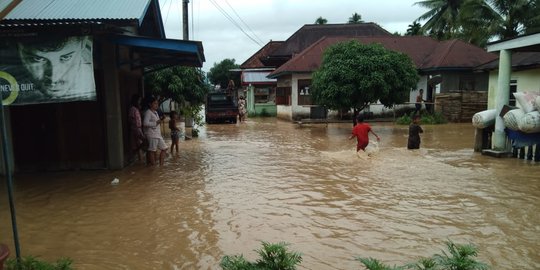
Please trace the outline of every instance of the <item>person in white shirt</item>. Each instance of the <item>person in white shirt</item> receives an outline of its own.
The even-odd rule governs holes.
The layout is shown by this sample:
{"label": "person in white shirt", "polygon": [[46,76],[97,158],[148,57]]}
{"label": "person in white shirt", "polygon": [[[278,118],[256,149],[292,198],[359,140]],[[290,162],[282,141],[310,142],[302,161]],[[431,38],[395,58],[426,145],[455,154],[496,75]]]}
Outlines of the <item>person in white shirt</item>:
{"label": "person in white shirt", "polygon": [[157,111],[159,105],[157,99],[151,98],[148,103],[149,109],[144,112],[143,122],[143,126],[144,134],[148,141],[148,147],[147,152],[149,165],[156,165],[156,154],[158,150],[160,151],[159,158],[159,164],[163,166],[164,159],[168,148],[162,136],[161,131],[160,125],[161,121]]}

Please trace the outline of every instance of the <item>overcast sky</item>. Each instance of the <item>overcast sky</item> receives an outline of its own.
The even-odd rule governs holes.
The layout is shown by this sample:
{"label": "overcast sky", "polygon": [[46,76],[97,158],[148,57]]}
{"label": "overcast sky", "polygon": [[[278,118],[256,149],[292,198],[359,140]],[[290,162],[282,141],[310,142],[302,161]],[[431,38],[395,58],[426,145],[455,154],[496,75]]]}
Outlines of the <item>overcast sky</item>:
{"label": "overcast sky", "polygon": [[[284,41],[305,24],[313,24],[318,17],[326,18],[329,24],[336,23],[346,23],[355,12],[361,15],[363,21],[376,23],[391,33],[397,32],[404,33],[409,25],[427,10],[415,5],[418,0],[265,0],[190,0],[189,7],[189,36],[191,40],[202,41],[206,60],[203,66],[203,70],[208,71],[213,65],[227,58],[232,58],[240,65],[271,40],[276,41]],[[167,37],[171,39],[182,39],[182,0],[159,0]],[[229,14],[229,19],[223,13]],[[251,36],[249,38],[243,31]]]}

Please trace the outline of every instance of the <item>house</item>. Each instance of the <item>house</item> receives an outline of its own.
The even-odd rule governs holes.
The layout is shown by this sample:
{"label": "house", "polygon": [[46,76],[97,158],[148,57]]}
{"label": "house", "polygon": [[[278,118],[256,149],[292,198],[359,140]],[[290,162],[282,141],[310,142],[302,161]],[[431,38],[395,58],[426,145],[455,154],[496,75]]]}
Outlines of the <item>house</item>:
{"label": "house", "polygon": [[276,99],[276,79],[270,79],[266,77],[276,68],[272,66],[266,66],[260,61],[268,56],[284,43],[281,41],[271,41],[240,65],[241,73],[241,81],[242,87],[247,90],[241,95],[248,96],[248,100],[253,100],[248,107],[248,113],[254,115],[252,114],[260,115],[265,113],[271,116],[275,116],[277,112],[276,102],[283,102]]}
{"label": "house", "polygon": [[[158,0],[47,0],[32,0],[16,1],[1,7],[0,34],[1,38],[0,53],[2,61],[13,55],[17,55],[13,50],[23,39],[38,43],[50,37],[61,39],[75,37],[85,40],[86,63],[90,68],[80,74],[94,79],[90,82],[92,92],[83,99],[53,99],[46,96],[38,102],[16,105],[19,98],[13,90],[8,96],[16,97],[3,102],[12,104],[5,107],[8,145],[1,145],[9,150],[8,158],[15,161],[11,165],[16,171],[80,169],[119,169],[129,164],[132,154],[129,146],[127,112],[132,94],[144,95],[143,74],[169,66],[180,65],[201,67],[204,60],[202,42],[166,39]],[[5,66],[0,66],[4,76],[0,81],[0,88],[13,89],[17,84],[6,80]],[[44,62],[43,58],[37,56],[30,60],[37,62]],[[68,61],[71,55],[62,55],[61,61]],[[71,90],[78,91],[77,85]]]}
{"label": "house", "polygon": [[[512,39],[499,41],[488,44],[487,50],[491,52],[498,52],[499,56],[498,62],[493,62],[483,68],[490,70],[489,93],[489,108],[496,109],[495,127],[492,138],[492,152],[486,152],[495,155],[499,152],[505,152],[508,148],[504,122],[501,116],[504,106],[509,104],[512,91],[530,91],[540,93],[540,74],[538,53],[540,53],[540,33],[521,36]],[[536,141],[537,147],[540,143],[540,134],[536,133],[531,141]],[[536,159],[540,161],[540,151],[536,150]],[[519,134],[515,139],[519,140],[523,134]],[[497,65],[497,70],[493,69],[494,65]],[[532,151],[528,153],[532,155]]]}
{"label": "house", "polygon": [[260,114],[263,110],[271,115],[276,115],[278,105],[291,105],[290,93],[287,88],[277,87],[277,80],[274,78],[266,78],[270,73],[291,59],[295,55],[299,53],[324,36],[339,36],[343,35],[352,36],[392,36],[390,33],[374,23],[364,23],[360,24],[324,24],[326,25],[312,24],[304,25],[285,41],[271,41],[245,61],[240,67],[242,71],[242,83],[245,93],[248,97],[248,110],[250,114]]}
{"label": "house", "polygon": [[[326,48],[336,43],[354,40],[365,44],[378,43],[388,49],[400,52],[409,56],[417,67],[420,78],[416,89],[426,89],[424,99],[433,100],[436,94],[455,90],[478,91],[488,91],[488,73],[474,72],[474,68],[479,65],[496,59],[496,55],[487,52],[480,48],[459,40],[439,41],[423,36],[400,36],[384,35],[382,36],[324,36],[299,53],[271,73],[268,77],[277,79],[277,91],[286,95],[285,99],[291,100],[291,104],[278,104],[278,117],[291,120],[306,118],[313,114],[313,103],[310,98],[309,89],[311,82],[311,74],[321,65],[322,55]],[[408,102],[413,102],[417,92],[413,91]]]}

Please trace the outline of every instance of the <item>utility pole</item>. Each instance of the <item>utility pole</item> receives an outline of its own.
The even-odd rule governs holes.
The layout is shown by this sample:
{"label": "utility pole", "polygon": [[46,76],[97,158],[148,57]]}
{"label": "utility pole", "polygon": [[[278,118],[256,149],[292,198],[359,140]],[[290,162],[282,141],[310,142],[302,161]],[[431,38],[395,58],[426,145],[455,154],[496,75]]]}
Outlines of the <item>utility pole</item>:
{"label": "utility pole", "polygon": [[183,40],[189,40],[189,35],[188,14],[188,8],[189,0],[183,0]]}

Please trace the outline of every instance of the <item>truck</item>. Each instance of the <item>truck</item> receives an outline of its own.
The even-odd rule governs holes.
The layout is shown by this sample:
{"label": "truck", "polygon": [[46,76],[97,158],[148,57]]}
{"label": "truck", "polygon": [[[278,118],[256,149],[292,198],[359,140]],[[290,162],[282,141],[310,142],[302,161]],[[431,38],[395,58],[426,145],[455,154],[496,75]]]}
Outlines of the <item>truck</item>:
{"label": "truck", "polygon": [[237,117],[239,113],[238,108],[233,99],[233,97],[225,93],[209,93],[207,96],[205,108],[205,115],[206,123],[210,124],[215,123],[226,123],[226,122],[235,124],[237,121]]}

